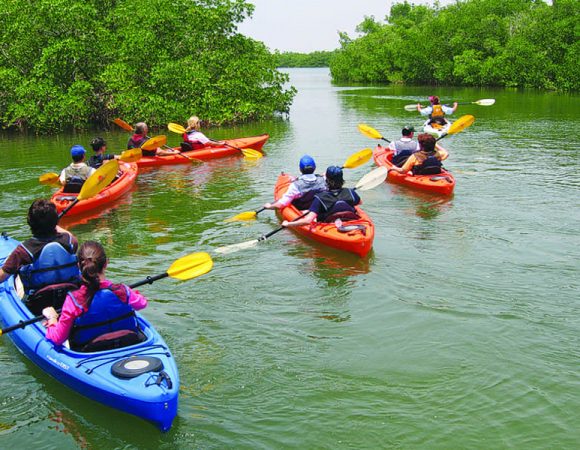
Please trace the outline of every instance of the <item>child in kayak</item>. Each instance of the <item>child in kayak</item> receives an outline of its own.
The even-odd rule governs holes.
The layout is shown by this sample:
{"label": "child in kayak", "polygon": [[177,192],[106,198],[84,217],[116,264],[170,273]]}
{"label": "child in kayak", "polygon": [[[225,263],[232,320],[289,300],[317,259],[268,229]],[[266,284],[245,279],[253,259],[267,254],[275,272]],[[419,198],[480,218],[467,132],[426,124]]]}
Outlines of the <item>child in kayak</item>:
{"label": "child in kayak", "polygon": [[145,337],[139,327],[134,311],[147,307],[147,298],[123,284],[114,284],[105,278],[107,259],[104,249],[101,244],[95,241],[85,241],[78,251],[78,266],[81,271],[82,283],[80,288],[67,294],[60,316],[52,306],[41,311],[46,318],[46,338],[58,345],[62,345],[68,338],[71,349],[78,351],[97,351],[128,346],[143,341]]}
{"label": "child in kayak", "polygon": [[71,153],[72,163],[61,171],[59,178],[60,183],[64,186],[63,192],[68,193],[79,193],[84,183],[90,175],[94,173],[95,169],[87,165],[85,161],[86,151],[84,147],[80,145],[73,145],[71,148]]}
{"label": "child in kayak", "polygon": [[224,145],[224,141],[213,141],[203,134],[200,130],[201,126],[200,119],[196,116],[191,116],[187,122],[187,127],[183,136],[184,141],[181,145],[182,151],[194,150],[212,146],[215,147],[219,147]]}
{"label": "child in kayak", "polygon": [[283,196],[278,200],[273,203],[264,203],[264,209],[283,209],[291,203],[299,210],[305,210],[309,208],[312,203],[315,195],[326,190],[326,184],[324,178],[320,175],[314,173],[316,166],[314,159],[310,155],[305,155],[300,159],[299,168],[302,175],[292,182]]}
{"label": "child in kayak", "polygon": [[280,224],[284,227],[296,227],[312,223],[315,219],[319,222],[333,222],[338,219],[344,221],[360,219],[354,207],[362,201],[354,189],[347,188],[343,188],[344,181],[342,168],[335,166],[329,166],[326,171],[326,182],[328,190],[315,195],[312,203],[305,217],[290,222],[285,220]]}
{"label": "child in kayak", "polygon": [[448,152],[442,148],[436,149],[436,139],[431,134],[423,133],[418,136],[420,151],[413,153],[401,168],[397,167],[390,169],[401,173],[406,173],[411,171],[415,175],[428,175],[441,173],[442,169],[442,161],[448,158]]}
{"label": "child in kayak", "polygon": [[94,153],[89,159],[88,165],[96,169],[102,166],[103,162],[109,160],[115,159],[119,159],[119,155],[109,154],[105,154],[106,148],[106,141],[101,137],[95,137],[91,142],[91,146],[93,149]]}
{"label": "child in kayak", "polygon": [[[127,149],[139,148],[149,139],[148,134],[148,125],[144,122],[140,122],[135,125],[135,132],[129,139],[127,145]],[[142,155],[148,157],[173,155],[172,154],[178,153],[176,150],[170,149],[165,150],[165,149],[158,148],[153,150],[148,150],[142,149]]]}

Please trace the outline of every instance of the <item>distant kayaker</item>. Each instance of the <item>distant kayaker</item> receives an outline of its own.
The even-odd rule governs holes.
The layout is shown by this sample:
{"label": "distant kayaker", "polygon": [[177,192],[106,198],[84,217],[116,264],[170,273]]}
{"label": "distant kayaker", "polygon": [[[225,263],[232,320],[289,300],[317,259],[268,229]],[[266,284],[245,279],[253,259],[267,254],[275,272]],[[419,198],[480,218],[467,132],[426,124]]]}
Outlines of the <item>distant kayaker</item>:
{"label": "distant kayaker", "polygon": [[214,146],[216,147],[223,146],[224,142],[222,141],[213,141],[206,136],[200,131],[201,125],[200,119],[196,116],[191,116],[187,122],[187,127],[183,136],[184,141],[181,145],[182,151],[186,151],[204,148],[210,146]]}
{"label": "distant kayaker", "polygon": [[[135,126],[135,132],[129,139],[127,145],[127,149],[139,148],[149,139],[148,134],[149,130],[147,124],[144,122],[138,122]],[[158,148],[153,150],[148,150],[142,149],[142,155],[147,157],[158,156],[164,156],[171,155],[177,153],[174,149],[164,149]]]}
{"label": "distant kayaker", "polygon": [[71,153],[72,163],[61,171],[59,178],[60,183],[64,186],[63,192],[68,193],[77,193],[81,191],[82,186],[89,176],[96,171],[94,168],[87,165],[85,161],[86,155],[86,151],[84,147],[80,145],[73,145],[71,148]]}
{"label": "distant kayaker", "polygon": [[305,155],[300,159],[299,166],[301,175],[291,183],[283,196],[278,200],[273,203],[265,203],[263,208],[270,209],[283,209],[291,203],[299,210],[307,210],[311,205],[315,195],[321,192],[326,191],[327,187],[324,178],[320,175],[314,174],[316,167],[314,159],[310,155]]}
{"label": "distant kayaker", "polygon": [[347,188],[343,188],[344,181],[342,168],[335,166],[329,166],[326,171],[326,182],[328,190],[320,193],[316,194],[307,214],[305,217],[290,222],[286,220],[282,222],[282,227],[296,227],[312,223],[315,219],[319,222],[333,222],[338,219],[344,221],[360,219],[354,207],[362,201],[354,189]]}
{"label": "distant kayaker", "polygon": [[413,153],[401,168],[397,167],[390,169],[402,173],[406,173],[410,171],[415,175],[428,175],[441,173],[442,169],[442,161],[448,158],[448,152],[442,148],[436,148],[436,139],[431,134],[423,133],[418,136],[418,140],[420,147],[420,151]]}
{"label": "distant kayaker", "polygon": [[420,150],[418,142],[414,141],[413,137],[415,130],[413,126],[405,126],[402,130],[402,138],[390,143],[388,147],[394,151],[392,160],[393,164],[401,167],[408,158],[414,153]]}
{"label": "distant kayaker", "polygon": [[82,277],[82,284],[80,288],[67,294],[60,317],[53,307],[44,308],[42,312],[46,319],[46,337],[56,345],[62,345],[68,338],[71,349],[79,351],[96,351],[123,347],[141,342],[145,337],[139,327],[134,311],[147,307],[147,299],[137,291],[123,284],[114,284],[106,279],[105,272],[108,263],[105,251],[101,244],[95,241],[85,241],[78,250],[78,264]]}
{"label": "distant kayaker", "polygon": [[103,162],[109,160],[115,159],[119,159],[119,155],[109,154],[105,154],[106,148],[106,141],[101,137],[95,137],[91,142],[91,147],[93,148],[94,154],[89,158],[88,165],[96,169],[102,166]]}
{"label": "distant kayaker", "polygon": [[0,271],[0,283],[10,276],[18,274],[24,288],[25,300],[30,310],[37,314],[46,304],[53,304],[54,297],[60,295],[61,303],[67,290],[78,287],[80,280],[80,273],[77,266],[76,252],[78,247],[78,242],[75,235],[57,225],[58,217],[56,206],[47,199],[37,199],[30,205],[27,216],[27,221],[33,237],[19,244],[6,259]]}
{"label": "distant kayaker", "polygon": [[430,105],[424,108],[422,106],[419,102],[417,105],[417,109],[421,115],[428,116],[429,118],[429,124],[436,123],[440,125],[445,125],[447,122],[444,115],[450,115],[454,113],[458,107],[458,103],[455,101],[452,107],[445,105],[440,105],[440,100],[438,96],[429,96]]}

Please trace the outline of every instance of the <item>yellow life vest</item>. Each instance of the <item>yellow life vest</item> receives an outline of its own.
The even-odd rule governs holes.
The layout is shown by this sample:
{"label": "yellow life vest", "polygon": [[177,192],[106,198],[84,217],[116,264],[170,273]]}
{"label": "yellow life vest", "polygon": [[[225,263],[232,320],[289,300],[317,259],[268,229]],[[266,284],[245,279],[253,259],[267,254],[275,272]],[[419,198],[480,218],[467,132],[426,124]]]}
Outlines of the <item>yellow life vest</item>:
{"label": "yellow life vest", "polygon": [[439,104],[437,104],[432,106],[432,111],[430,116],[432,119],[435,118],[441,118],[445,116],[441,105]]}

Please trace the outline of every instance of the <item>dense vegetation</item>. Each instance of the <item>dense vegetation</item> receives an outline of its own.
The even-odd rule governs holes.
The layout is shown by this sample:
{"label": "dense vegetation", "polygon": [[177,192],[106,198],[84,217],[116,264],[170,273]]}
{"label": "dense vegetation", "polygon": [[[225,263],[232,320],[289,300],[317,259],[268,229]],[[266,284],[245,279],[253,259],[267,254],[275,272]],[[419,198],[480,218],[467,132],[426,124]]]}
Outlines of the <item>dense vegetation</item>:
{"label": "dense vegetation", "polygon": [[331,58],[334,52],[332,51],[316,51],[307,54],[292,52],[284,52],[282,53],[276,52],[277,63],[277,67],[328,67]]}
{"label": "dense vegetation", "polygon": [[539,0],[465,0],[446,7],[413,6],[406,1],[392,6],[384,24],[367,17],[356,30],[364,35],[354,40],[342,32],[340,39],[341,47],[331,60],[330,67],[333,78],[338,81],[384,82],[416,84],[447,84],[481,86],[531,87],[548,89],[577,90],[580,86],[580,2],[576,0],[555,0],[549,5]]}
{"label": "dense vegetation", "polygon": [[283,88],[289,77],[276,71],[276,60],[263,44],[237,33],[237,25],[253,11],[253,6],[240,0],[0,0],[0,124],[4,127],[28,128],[43,132],[108,123],[112,117],[120,116],[129,121],[147,120],[152,124],[162,125],[172,121],[183,121],[193,113],[210,123],[236,122],[270,116],[276,112],[287,112],[296,90]]}

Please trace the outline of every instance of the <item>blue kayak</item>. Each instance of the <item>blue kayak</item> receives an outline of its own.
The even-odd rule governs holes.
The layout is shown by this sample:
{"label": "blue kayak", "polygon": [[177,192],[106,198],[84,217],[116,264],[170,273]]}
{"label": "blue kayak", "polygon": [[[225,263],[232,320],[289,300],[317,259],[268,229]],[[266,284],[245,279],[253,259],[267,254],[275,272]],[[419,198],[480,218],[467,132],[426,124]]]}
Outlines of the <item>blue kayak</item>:
{"label": "blue kayak", "polygon": [[[45,338],[45,327],[39,322],[9,332],[9,337],[20,351],[43,370],[57,380],[80,394],[108,406],[144,419],[151,422],[164,432],[170,429],[178,409],[179,376],[175,361],[165,341],[143,317],[137,314],[138,321],[146,340],[137,344],[112,350],[84,353],[73,351],[63,346],[57,346]],[[5,326],[11,326],[34,318],[32,314],[21,300],[16,290],[14,277],[10,276],[5,282],[0,284],[0,316]],[[0,266],[19,242],[3,234],[0,238]]]}

